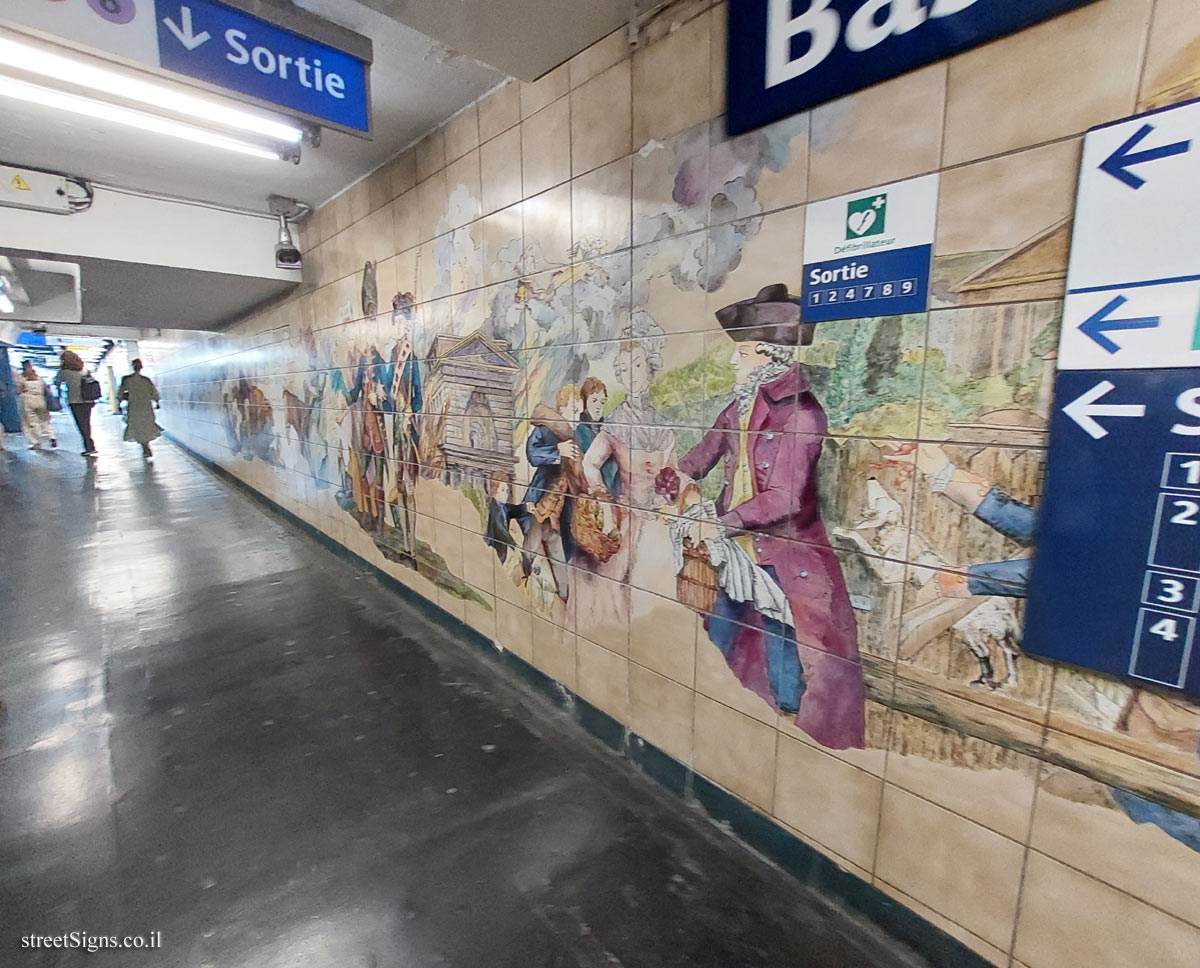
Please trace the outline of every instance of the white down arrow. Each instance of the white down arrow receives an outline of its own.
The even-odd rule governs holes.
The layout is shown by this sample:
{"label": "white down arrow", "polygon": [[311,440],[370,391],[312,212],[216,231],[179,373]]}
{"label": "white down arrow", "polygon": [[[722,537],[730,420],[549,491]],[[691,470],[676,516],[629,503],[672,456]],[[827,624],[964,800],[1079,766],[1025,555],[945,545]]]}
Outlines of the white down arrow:
{"label": "white down arrow", "polygon": [[170,17],[163,17],[163,23],[175,36],[184,47],[191,52],[211,38],[211,34],[207,31],[202,30],[198,35],[193,31],[192,12],[189,6],[183,5],[180,9],[180,18],[182,26],[177,25]]}

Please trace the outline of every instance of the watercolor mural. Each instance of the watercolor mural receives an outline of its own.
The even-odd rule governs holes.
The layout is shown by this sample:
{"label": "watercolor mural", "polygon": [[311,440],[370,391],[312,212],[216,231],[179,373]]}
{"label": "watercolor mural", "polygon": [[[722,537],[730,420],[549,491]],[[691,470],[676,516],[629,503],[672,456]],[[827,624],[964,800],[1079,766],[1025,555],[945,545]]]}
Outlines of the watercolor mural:
{"label": "watercolor mural", "polygon": [[[941,117],[945,82],[928,69],[730,141],[715,120],[667,128],[573,173],[570,150],[553,179],[522,157],[521,114],[485,135],[485,107],[470,116],[483,145],[451,156],[449,127],[436,164],[432,139],[358,218],[329,216],[305,245],[316,283],[251,323],[189,350],[163,384],[175,433],[282,503],[293,500],[316,524],[667,751],[761,808],[1001,965],[1011,949],[1017,892],[1041,890],[1019,861],[1024,848],[1198,926],[1200,906],[1185,889],[1200,870],[1200,708],[1193,702],[1026,656],[1021,649],[1024,598],[1041,487],[1079,147],[1077,136],[998,154],[953,142],[962,162],[942,172],[930,312],[804,325],[791,300],[799,289],[805,201],[937,168],[917,144],[876,138],[891,116]],[[1196,84],[1184,48],[1152,54],[1150,103]],[[737,712],[737,764],[702,725],[703,708]],[[927,858],[904,853],[933,824],[943,836]],[[1105,841],[1104,852],[1079,843],[1082,829]],[[946,885],[988,884],[987,898]]]}
{"label": "watercolor mural", "polygon": [[[786,212],[764,216],[759,182],[786,170],[808,124],[803,116],[727,142],[705,124],[645,150],[634,159],[635,211],[619,239],[561,235],[548,205],[531,205],[521,234],[499,237],[477,221],[452,229],[456,210],[479,210],[463,185],[451,187],[435,241],[414,259],[414,291],[396,291],[390,313],[356,318],[348,305],[338,325],[299,329],[306,372],[281,379],[274,404],[255,371],[231,364],[217,383],[232,450],[244,458],[303,467],[390,561],[417,570],[444,590],[487,606],[418,531],[420,480],[461,492],[476,516],[470,527],[537,612],[564,626],[630,624],[632,585],[698,610],[705,634],[742,685],[829,749],[863,747],[871,673],[896,660],[919,679],[928,674],[1036,707],[1045,688],[1043,665],[1020,654],[1021,604],[1030,556],[1060,305],[1051,299],[939,310],[926,314],[805,325],[786,284],[764,279],[760,292],[729,291],[755,275],[746,257]],[[957,274],[984,281],[1015,260],[1057,266],[1057,247],[1024,244],[944,261]],[[674,305],[704,313],[726,294],[731,301],[703,322],[669,316]],[[375,284],[376,265],[362,271],[364,292]],[[787,268],[794,280],[800,253],[794,247]]]}
{"label": "watercolor mural", "polygon": [[[1018,597],[1028,557],[1030,504],[989,486],[968,462],[959,470],[937,446],[909,444],[920,411],[927,435],[969,430],[988,442],[1043,433],[1048,397],[1026,390],[1047,371],[1019,348],[991,355],[983,374],[950,337],[962,321],[940,328],[923,315],[805,326],[784,282],[753,292],[728,292],[747,275],[747,246],[770,229],[757,188],[764,176],[785,171],[808,126],[802,117],[730,142],[715,141],[707,124],[641,152],[632,168],[644,195],[621,239],[561,237],[545,205],[532,206],[521,237],[483,238],[479,221],[451,230],[455,209],[475,210],[479,202],[454,185],[434,243],[416,255],[415,278],[424,298],[397,291],[390,312],[329,327],[300,329],[307,374],[279,386],[280,431],[314,479],[335,490],[336,501],[388,560],[416,569],[444,589],[467,598],[473,594],[417,529],[419,479],[462,492],[478,514],[478,537],[544,615],[562,625],[627,626],[631,620],[630,586],[682,601],[699,612],[705,633],[741,684],[831,749],[864,746],[866,688],[859,653],[941,667],[971,684],[1004,691],[1020,682]],[[955,574],[965,548],[950,555],[936,549],[937,509],[911,500],[917,478],[1016,544]],[[283,459],[272,432],[273,409],[252,375],[237,371],[221,394],[236,407],[235,452],[272,463]],[[1026,309],[1016,324],[1034,351],[1053,347],[1055,315]],[[673,317],[674,306],[703,313],[727,291],[733,299],[706,322]],[[882,640],[899,623],[905,627],[900,643]],[[507,274],[511,282],[484,287],[480,280]],[[362,286],[373,285],[378,269],[368,264]]]}

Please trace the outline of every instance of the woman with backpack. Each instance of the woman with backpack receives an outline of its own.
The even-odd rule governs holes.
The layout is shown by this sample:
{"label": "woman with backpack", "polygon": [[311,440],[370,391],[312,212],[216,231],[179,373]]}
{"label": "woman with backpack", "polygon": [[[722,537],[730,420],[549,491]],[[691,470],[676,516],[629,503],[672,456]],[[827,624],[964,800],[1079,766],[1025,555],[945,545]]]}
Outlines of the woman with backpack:
{"label": "woman with backpack", "polygon": [[32,361],[24,360],[22,369],[15,382],[19,401],[22,429],[29,441],[29,448],[37,450],[42,448],[43,442],[48,441],[52,447],[56,448],[57,444],[50,418],[50,394],[48,388],[34,369]]}
{"label": "woman with backpack", "polygon": [[91,434],[91,416],[95,401],[99,398],[100,385],[85,367],[82,359],[74,351],[64,350],[61,356],[60,369],[55,378],[55,386],[66,385],[68,393],[67,401],[84,445],[82,456],[93,457],[97,454]]}

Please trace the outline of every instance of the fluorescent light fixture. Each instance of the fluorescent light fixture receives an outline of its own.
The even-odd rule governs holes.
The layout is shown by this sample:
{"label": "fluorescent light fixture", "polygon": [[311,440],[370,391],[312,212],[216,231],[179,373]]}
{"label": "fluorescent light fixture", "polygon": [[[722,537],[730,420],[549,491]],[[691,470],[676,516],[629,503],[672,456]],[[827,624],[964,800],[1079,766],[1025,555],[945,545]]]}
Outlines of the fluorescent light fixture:
{"label": "fluorescent light fixture", "polygon": [[0,74],[0,95],[67,111],[88,117],[111,121],[148,131],[169,135],[197,143],[221,148],[264,159],[279,160],[279,154],[261,145],[242,141],[211,131],[147,113],[5,77]]}
{"label": "fluorescent light fixture", "polygon": [[15,312],[15,308],[14,304],[7,294],[3,292],[0,292],[0,312],[11,314]]}
{"label": "fluorescent light fixture", "polygon": [[293,124],[216,100],[188,93],[174,86],[143,79],[137,76],[57,53],[45,47],[28,44],[0,32],[0,64],[61,82],[75,85],[212,123],[297,145],[302,139],[302,130]]}

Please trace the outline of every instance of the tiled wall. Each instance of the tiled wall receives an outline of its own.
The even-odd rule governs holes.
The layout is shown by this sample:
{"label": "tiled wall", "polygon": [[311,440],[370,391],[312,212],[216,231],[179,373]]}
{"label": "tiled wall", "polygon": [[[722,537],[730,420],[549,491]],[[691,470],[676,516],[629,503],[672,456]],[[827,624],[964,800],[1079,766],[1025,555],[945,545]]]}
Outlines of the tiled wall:
{"label": "tiled wall", "polygon": [[[725,5],[679,4],[645,30],[633,54],[619,31],[534,83],[502,86],[317,212],[303,230],[305,284],[291,300],[160,366],[170,428],[194,448],[470,624],[996,963],[1045,968],[1197,965],[1200,945],[1200,707],[1184,701],[1021,654],[1022,588],[1005,597],[970,596],[967,568],[1031,554],[982,520],[962,491],[994,489],[1023,504],[1037,504],[1082,132],[1096,123],[1200,94],[1200,4],[1193,0],[1107,0],[736,139],[722,135]],[[927,314],[818,324],[813,345],[794,347],[796,391],[772,401],[774,423],[746,431],[752,454],[787,453],[786,471],[754,482],[776,504],[752,540],[773,542],[808,686],[799,717],[779,712],[759,611],[681,602],[669,532],[681,506],[655,491],[660,470],[677,467],[720,419],[730,453],[739,453],[732,354],[737,335],[718,326],[713,311],[779,281],[799,291],[806,202],[941,170],[932,308]],[[571,478],[552,466],[540,479],[598,525],[570,556],[554,542],[571,523],[552,509],[528,560],[520,552],[530,525],[505,521],[503,503],[520,504],[536,472],[527,453],[571,439],[543,409],[591,377],[606,387],[596,436],[613,456],[608,478]],[[698,486],[712,500],[735,468],[717,466]],[[828,537],[786,529],[818,508]],[[379,308],[365,305],[363,265],[373,261]],[[600,461],[589,435],[575,441]],[[822,410],[828,431],[811,436]]]}

